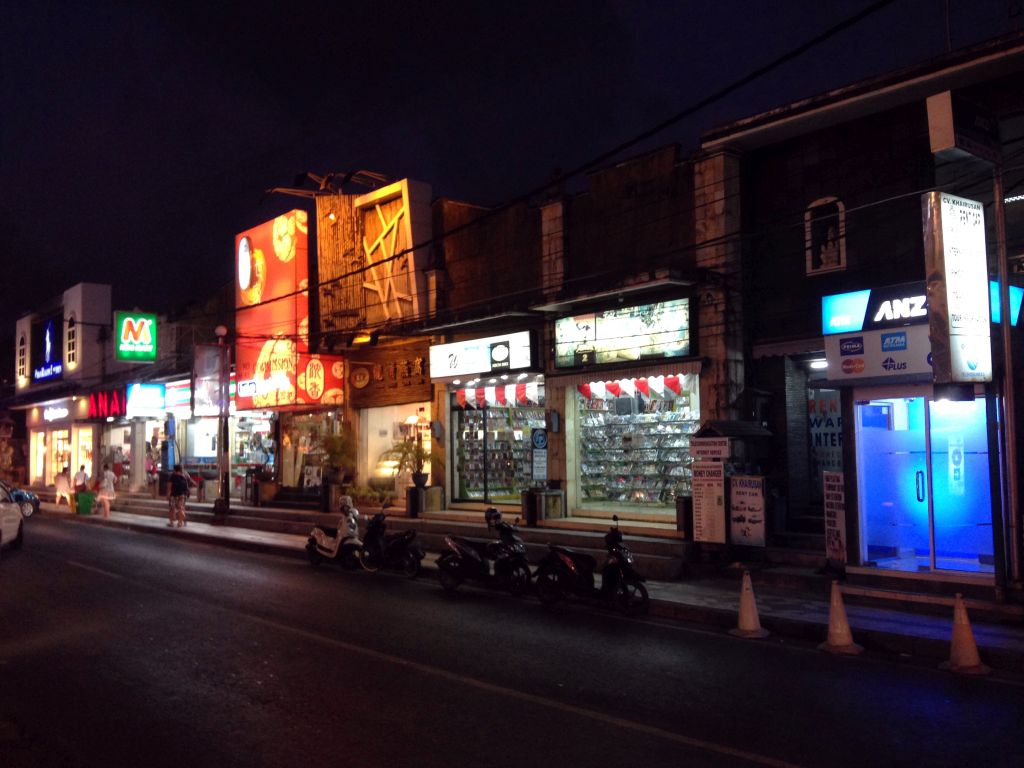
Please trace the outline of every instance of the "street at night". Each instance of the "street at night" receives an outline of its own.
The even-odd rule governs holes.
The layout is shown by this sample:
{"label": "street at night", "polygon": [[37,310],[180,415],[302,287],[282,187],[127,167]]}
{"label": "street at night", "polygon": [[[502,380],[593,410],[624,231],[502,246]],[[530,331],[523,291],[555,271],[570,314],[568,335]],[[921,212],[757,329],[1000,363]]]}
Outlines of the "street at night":
{"label": "street at night", "polygon": [[29,544],[0,561],[0,675],[0,763],[9,768],[25,766],[267,766],[634,765],[740,766],[1015,765],[1024,694],[1016,685],[875,660],[833,658],[799,642],[741,640],[719,632],[575,607],[553,612],[529,598],[468,588],[448,597],[434,580],[311,567],[298,559],[243,553],[163,536],[150,536],[45,517],[32,520]]}

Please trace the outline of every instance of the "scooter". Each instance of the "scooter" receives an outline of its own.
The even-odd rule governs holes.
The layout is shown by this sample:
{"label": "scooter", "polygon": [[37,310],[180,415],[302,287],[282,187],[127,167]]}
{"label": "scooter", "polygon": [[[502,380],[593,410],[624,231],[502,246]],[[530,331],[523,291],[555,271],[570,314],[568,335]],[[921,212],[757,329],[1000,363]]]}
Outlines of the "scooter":
{"label": "scooter", "polygon": [[411,529],[390,535],[386,533],[386,515],[382,510],[369,520],[362,543],[364,547],[360,561],[363,568],[368,571],[375,572],[384,567],[399,569],[407,576],[414,577],[421,571],[421,562],[425,555],[418,540],[416,531]]}
{"label": "scooter", "polygon": [[648,594],[643,577],[633,568],[633,555],[625,545],[619,527],[618,515],[612,517],[615,524],[604,537],[607,554],[601,573],[601,587],[595,585],[596,559],[591,555],[549,543],[549,551],[542,561],[536,573],[536,591],[541,602],[551,605],[569,596],[575,596],[612,602],[623,612],[630,614],[646,611],[648,604]]}
{"label": "scooter", "polygon": [[343,515],[338,528],[319,526],[314,527],[307,541],[306,550],[312,565],[318,566],[325,562],[335,562],[348,569],[354,569],[359,567],[363,549],[363,543],[358,537],[358,510],[343,501],[341,509]]}
{"label": "scooter", "polygon": [[445,544],[448,549],[438,561],[440,583],[447,592],[455,591],[465,580],[473,581],[495,588],[506,589],[515,596],[525,593],[531,585],[531,573],[526,557],[525,545],[518,534],[517,524],[502,523],[500,512],[493,507],[484,512],[488,528],[493,529],[498,533],[499,541],[480,541],[449,535],[445,536]]}

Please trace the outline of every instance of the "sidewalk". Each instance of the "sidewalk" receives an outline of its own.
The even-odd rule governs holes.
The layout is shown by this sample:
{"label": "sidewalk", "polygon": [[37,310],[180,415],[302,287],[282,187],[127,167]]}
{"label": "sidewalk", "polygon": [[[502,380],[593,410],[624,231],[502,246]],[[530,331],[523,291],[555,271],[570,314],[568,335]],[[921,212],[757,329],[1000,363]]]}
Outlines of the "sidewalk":
{"label": "sidewalk", "polygon": [[[907,613],[891,609],[847,604],[845,606],[854,640],[869,652],[936,664],[949,659],[952,628],[952,609],[947,617]],[[63,517],[77,522],[180,537],[211,544],[264,553],[305,558],[306,536],[249,529],[192,521],[184,528],[169,528],[165,518],[111,510],[110,518],[72,515],[67,507],[42,502],[40,514],[50,517]],[[737,626],[740,596],[738,587],[715,580],[648,581],[651,616],[706,625],[726,630]],[[817,643],[827,639],[830,606],[827,600],[788,593],[783,589],[758,586],[756,571],[752,576],[758,616],[763,627],[775,636]],[[1002,676],[1024,679],[1024,624],[986,622],[971,618],[971,626],[982,660]],[[434,577],[437,553],[429,553],[424,563],[424,576]]]}

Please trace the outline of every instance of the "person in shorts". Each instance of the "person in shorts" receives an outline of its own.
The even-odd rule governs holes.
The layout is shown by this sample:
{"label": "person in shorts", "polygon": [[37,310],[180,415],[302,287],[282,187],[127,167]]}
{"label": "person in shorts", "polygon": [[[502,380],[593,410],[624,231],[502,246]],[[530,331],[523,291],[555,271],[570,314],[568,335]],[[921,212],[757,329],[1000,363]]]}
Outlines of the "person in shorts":
{"label": "person in shorts", "polygon": [[172,473],[168,479],[168,489],[167,493],[169,513],[168,527],[184,527],[186,523],[186,503],[189,493],[190,480],[184,472],[181,464],[176,464]]}

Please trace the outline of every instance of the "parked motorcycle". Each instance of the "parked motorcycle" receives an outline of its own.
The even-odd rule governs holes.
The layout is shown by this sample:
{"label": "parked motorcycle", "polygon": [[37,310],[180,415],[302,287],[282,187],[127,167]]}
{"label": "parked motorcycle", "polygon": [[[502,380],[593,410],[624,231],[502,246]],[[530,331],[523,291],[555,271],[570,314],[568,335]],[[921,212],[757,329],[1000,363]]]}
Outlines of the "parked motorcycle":
{"label": "parked motorcycle", "polygon": [[360,561],[363,568],[374,573],[383,567],[399,569],[407,576],[414,577],[419,573],[424,556],[424,552],[417,538],[416,530],[409,529],[401,533],[386,534],[386,515],[382,510],[368,522],[362,542],[363,549]]}
{"label": "parked motorcycle", "polygon": [[325,562],[335,562],[350,570],[359,567],[364,545],[358,536],[358,510],[351,506],[351,497],[343,496],[341,500],[342,517],[337,528],[322,526],[315,526],[309,537],[306,548],[311,564],[317,567]]}
{"label": "parked motorcycle", "polygon": [[595,585],[596,559],[592,556],[566,547],[549,544],[549,551],[542,561],[536,573],[536,588],[539,599],[546,604],[553,604],[569,596],[573,596],[610,601],[627,614],[646,611],[648,604],[648,594],[643,577],[633,568],[633,556],[623,542],[617,514],[613,518],[615,524],[604,537],[607,554],[601,572],[601,587]]}
{"label": "parked motorcycle", "polygon": [[504,589],[517,596],[527,591],[531,583],[531,574],[526,557],[525,545],[518,534],[517,523],[511,524],[502,521],[500,511],[490,507],[484,514],[489,529],[494,529],[499,537],[497,541],[480,541],[449,535],[445,536],[445,544],[448,549],[438,560],[440,584],[448,591],[455,591],[465,580],[474,581],[490,587]]}

